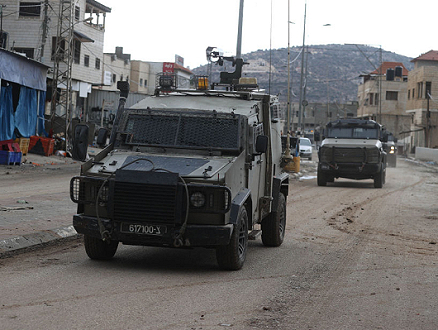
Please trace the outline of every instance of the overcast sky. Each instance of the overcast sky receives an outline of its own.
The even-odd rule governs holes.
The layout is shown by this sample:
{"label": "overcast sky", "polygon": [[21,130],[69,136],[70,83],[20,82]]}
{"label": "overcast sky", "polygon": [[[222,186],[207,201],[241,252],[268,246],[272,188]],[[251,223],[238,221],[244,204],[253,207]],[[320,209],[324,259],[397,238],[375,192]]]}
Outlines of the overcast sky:
{"label": "overcast sky", "polygon": [[[113,10],[107,14],[104,51],[108,53],[114,52],[116,46],[120,46],[135,60],[166,62],[174,62],[175,53],[185,58],[185,65],[194,68],[207,63],[205,51],[208,46],[214,46],[222,49],[229,55],[236,55],[238,17],[240,0],[123,0],[98,0]],[[410,57],[416,57],[432,49],[438,50],[437,26],[438,18],[438,0],[419,0],[411,2],[405,2],[398,0],[290,0],[290,29],[290,46],[301,46],[303,42],[304,8],[307,1],[307,20],[305,38],[305,43],[309,45],[332,44],[365,44]],[[288,47],[288,0],[244,0],[244,9],[242,54],[261,49],[274,49]]]}

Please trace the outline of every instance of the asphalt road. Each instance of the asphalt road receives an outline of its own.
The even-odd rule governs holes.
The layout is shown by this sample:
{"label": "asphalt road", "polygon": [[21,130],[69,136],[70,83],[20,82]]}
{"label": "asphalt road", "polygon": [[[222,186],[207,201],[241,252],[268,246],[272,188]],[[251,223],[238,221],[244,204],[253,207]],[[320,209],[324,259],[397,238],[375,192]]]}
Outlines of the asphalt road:
{"label": "asphalt road", "polygon": [[[339,180],[325,187],[318,187],[311,171],[302,179],[292,181],[288,202],[287,232],[284,244],[278,248],[265,248],[260,240],[250,242],[247,262],[242,270],[234,272],[221,271],[217,268],[214,251],[205,249],[182,250],[146,247],[120,246],[115,258],[108,263],[88,260],[81,239],[70,239],[56,245],[0,259],[0,324],[3,329],[197,329],[438,329],[438,207],[436,203],[438,194],[438,171],[399,158],[398,167],[388,169],[386,185],[381,189],[375,189],[371,180],[359,181]],[[314,162],[302,162],[302,169],[312,169]]]}

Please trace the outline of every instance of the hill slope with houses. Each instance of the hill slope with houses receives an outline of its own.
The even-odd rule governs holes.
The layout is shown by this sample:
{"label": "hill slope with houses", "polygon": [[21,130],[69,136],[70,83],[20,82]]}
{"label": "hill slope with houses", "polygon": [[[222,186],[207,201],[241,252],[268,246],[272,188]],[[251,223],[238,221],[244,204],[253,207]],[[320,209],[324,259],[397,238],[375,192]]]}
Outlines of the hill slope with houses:
{"label": "hill slope with houses", "polygon": [[[304,60],[304,70],[307,66],[307,75],[304,75],[306,82],[306,99],[310,102],[334,102],[343,103],[351,101],[356,101],[358,86],[361,82],[360,74],[368,73],[379,67],[381,62],[402,62],[409,71],[413,69],[411,58],[378,48],[368,46],[342,45],[331,44],[333,45],[318,45],[308,46],[305,54],[308,58]],[[287,48],[270,50],[259,50],[242,55],[243,59],[249,64],[243,67],[243,77],[256,77],[260,87],[265,89],[272,94],[280,94],[280,100],[286,101],[288,81],[287,63],[288,57]],[[297,102],[299,98],[299,91],[301,71],[302,47],[290,47],[290,59],[292,102]],[[212,74],[211,81],[219,82],[219,72],[224,71],[230,72],[235,71],[230,62],[225,61],[224,67],[212,63]],[[208,64],[191,70],[196,74],[206,75],[208,71]]]}

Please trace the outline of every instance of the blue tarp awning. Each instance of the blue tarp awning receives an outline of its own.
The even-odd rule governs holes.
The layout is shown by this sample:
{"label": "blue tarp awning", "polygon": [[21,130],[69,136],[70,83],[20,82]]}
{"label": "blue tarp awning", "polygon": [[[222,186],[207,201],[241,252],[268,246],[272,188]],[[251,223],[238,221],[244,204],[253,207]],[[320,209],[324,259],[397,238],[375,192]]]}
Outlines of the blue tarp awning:
{"label": "blue tarp awning", "polygon": [[[44,133],[44,112],[46,92],[46,82],[48,66],[6,50],[0,48],[0,79],[8,82],[0,87],[0,141],[12,139],[16,137],[29,137],[36,134],[40,134]],[[14,109],[14,96],[19,94],[18,103]],[[19,85],[18,88],[14,83]]]}
{"label": "blue tarp awning", "polygon": [[0,49],[0,78],[24,86],[37,90],[46,91],[46,86],[47,70],[49,67],[43,64],[15,53],[6,50]]}

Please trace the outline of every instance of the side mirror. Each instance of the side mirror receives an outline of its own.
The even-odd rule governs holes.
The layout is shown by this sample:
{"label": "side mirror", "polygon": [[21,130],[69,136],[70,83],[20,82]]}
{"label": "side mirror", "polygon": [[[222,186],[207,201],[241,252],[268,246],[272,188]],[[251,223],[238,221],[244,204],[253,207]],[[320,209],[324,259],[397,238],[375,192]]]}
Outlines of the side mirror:
{"label": "side mirror", "polygon": [[100,128],[98,132],[96,144],[101,148],[105,147],[107,145],[108,131],[106,128]]}
{"label": "side mirror", "polygon": [[268,145],[268,137],[264,135],[258,135],[256,139],[256,144],[255,148],[256,154],[261,154],[266,153]]}
{"label": "side mirror", "polygon": [[75,126],[73,138],[72,154],[72,158],[75,160],[83,161],[87,158],[88,138],[88,132],[89,130],[88,125],[83,124],[79,124]]}

